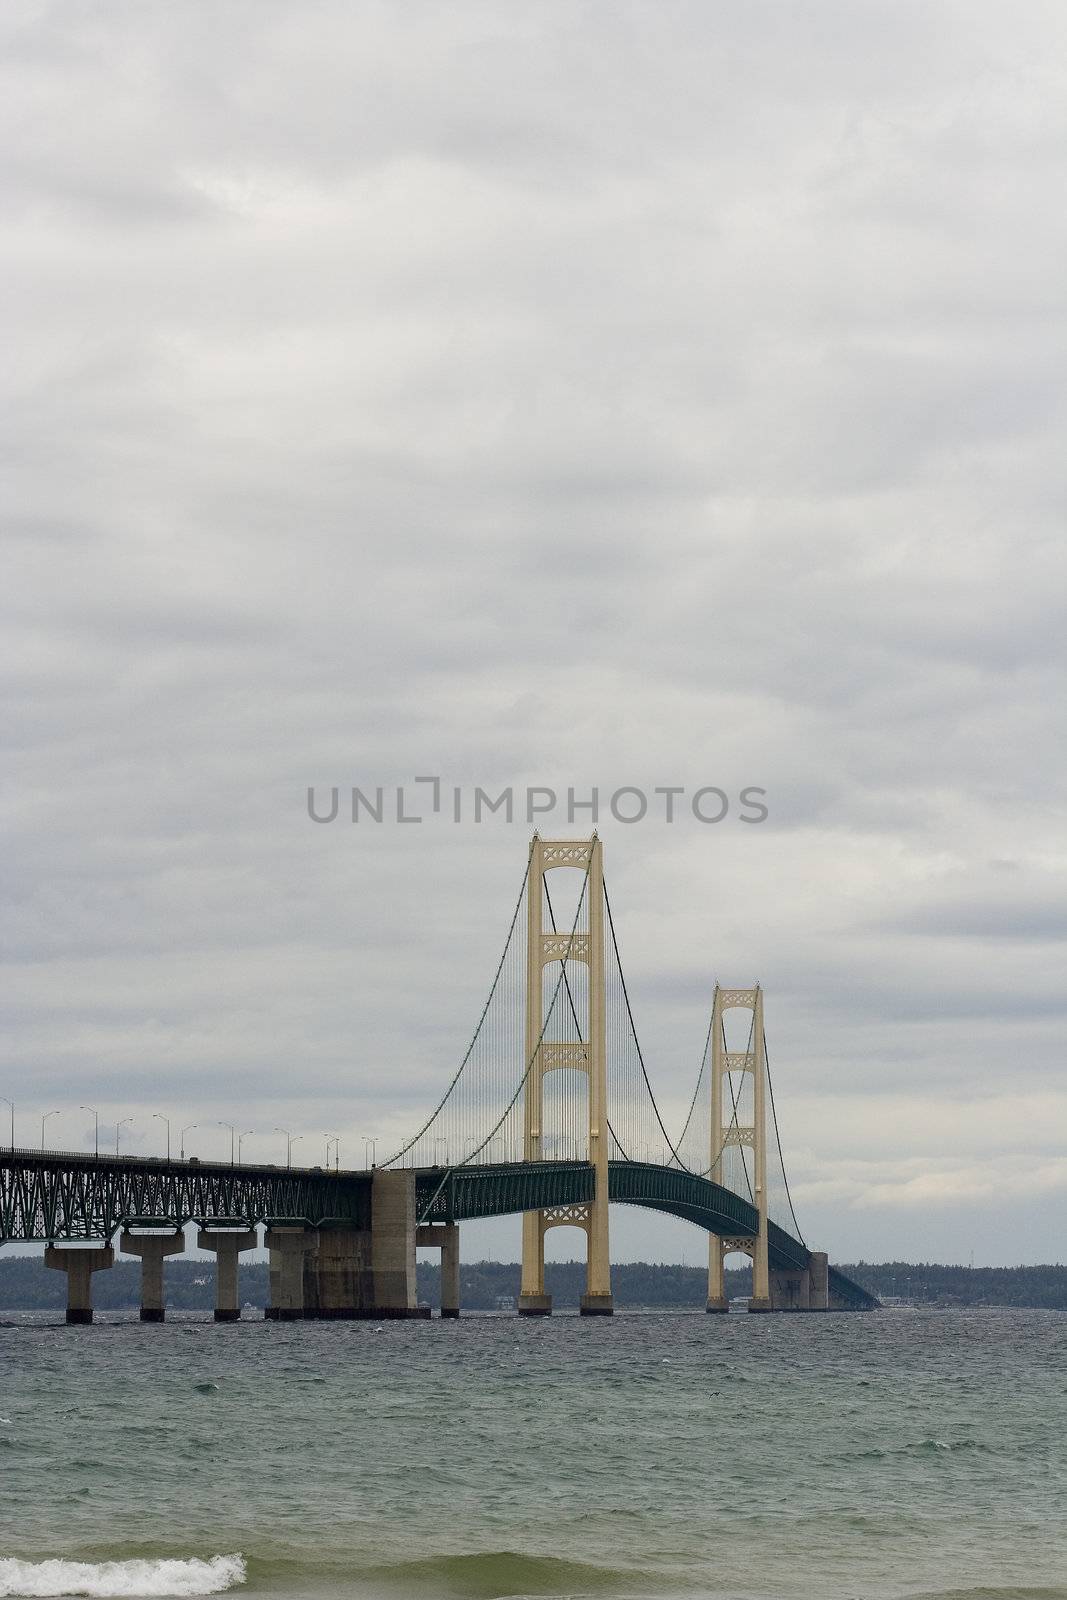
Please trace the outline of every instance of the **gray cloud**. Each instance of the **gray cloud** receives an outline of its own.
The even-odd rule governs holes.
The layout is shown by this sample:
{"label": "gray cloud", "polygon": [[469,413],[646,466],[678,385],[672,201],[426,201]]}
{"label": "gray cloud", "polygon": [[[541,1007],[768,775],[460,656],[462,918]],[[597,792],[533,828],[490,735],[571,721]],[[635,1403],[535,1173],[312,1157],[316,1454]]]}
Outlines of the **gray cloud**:
{"label": "gray cloud", "polygon": [[[1064,678],[1063,217],[1067,36],[1059,8],[907,4],[544,6],[520,14],[473,2],[438,11],[373,4],[68,7],[17,0],[3,15],[8,428],[4,672],[7,1012],[0,1091],[17,1099],[23,1136],[55,1105],[57,1138],[84,1142],[86,1097],[158,1140],[149,1112],[342,1132],[351,1156],[412,1126],[463,1052],[491,974],[525,857],[526,826],[313,827],[303,810],[306,785],[395,784],[427,771],[467,785],[760,784],[772,814],[761,828],[605,824],[609,881],[646,1051],[669,1109],[683,1115],[714,979],[765,982],[780,1110],[808,1236],[852,1256],[1055,1257],[1063,1133]],[[698,1236],[625,1211],[616,1248],[700,1259]],[[1011,1225],[983,1185],[993,1169],[1012,1196]]]}

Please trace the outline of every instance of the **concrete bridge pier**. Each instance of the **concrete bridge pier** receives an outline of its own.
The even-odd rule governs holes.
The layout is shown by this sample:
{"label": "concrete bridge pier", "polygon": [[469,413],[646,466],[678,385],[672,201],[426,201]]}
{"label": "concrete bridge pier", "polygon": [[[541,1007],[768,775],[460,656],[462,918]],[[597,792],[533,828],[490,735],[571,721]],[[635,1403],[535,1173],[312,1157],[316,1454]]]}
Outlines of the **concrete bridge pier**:
{"label": "concrete bridge pier", "polygon": [[165,1257],[182,1252],[185,1246],[184,1234],[180,1231],[168,1234],[135,1234],[125,1230],[121,1233],[119,1248],[122,1254],[141,1257],[142,1266],[140,1321],[161,1323],[165,1320],[164,1275],[163,1261]]}
{"label": "concrete bridge pier", "polygon": [[301,1320],[305,1314],[305,1253],[318,1248],[318,1234],[301,1226],[268,1227],[265,1234],[265,1243],[269,1252],[270,1302],[265,1310],[266,1320]]}
{"label": "concrete bridge pier", "polygon": [[317,1253],[306,1256],[305,1283],[305,1315],[328,1320],[355,1319],[369,1315],[374,1304],[371,1236],[368,1230],[339,1225],[320,1227]]}
{"label": "concrete bridge pier", "polygon": [[811,1311],[828,1309],[828,1256],[822,1252],[811,1252],[807,1268],[772,1271],[770,1276],[771,1298],[771,1310],[776,1311]]}
{"label": "concrete bridge pier", "polygon": [[809,1300],[808,1309],[812,1311],[825,1311],[829,1309],[829,1271],[828,1254],[824,1252],[811,1252],[809,1263]]}
{"label": "concrete bridge pier", "polygon": [[770,1274],[770,1311],[805,1311],[809,1309],[809,1273],[807,1268],[793,1270],[772,1270]]}
{"label": "concrete bridge pier", "polygon": [[257,1230],[219,1231],[200,1229],[197,1235],[197,1248],[216,1253],[216,1288],[214,1318],[216,1322],[240,1321],[239,1278],[239,1255],[258,1246]]}
{"label": "concrete bridge pier", "polygon": [[420,1308],[417,1301],[415,1248],[417,1219],[414,1171],[400,1170],[375,1170],[372,1183],[371,1258],[373,1281],[373,1316],[384,1318],[413,1318],[429,1316],[429,1308]]}
{"label": "concrete bridge pier", "polygon": [[438,1248],[441,1252],[441,1319],[454,1319],[460,1317],[459,1229],[457,1224],[419,1226],[416,1232],[416,1246],[423,1248]]}
{"label": "concrete bridge pier", "polygon": [[93,1320],[91,1288],[91,1275],[96,1271],[112,1267],[114,1260],[114,1248],[109,1244],[95,1248],[72,1248],[47,1245],[45,1252],[45,1267],[66,1271],[68,1291],[66,1318],[67,1324],[91,1324]]}
{"label": "concrete bridge pier", "polygon": [[[418,1307],[415,1256],[417,1224],[415,1173],[409,1170],[378,1170],[372,1176],[369,1215],[362,1226],[338,1219],[326,1220],[316,1231],[297,1225],[276,1225],[268,1229],[265,1242],[270,1250],[270,1305],[265,1313],[270,1320],[402,1318],[429,1317],[429,1308]],[[451,1228],[457,1240],[454,1252],[455,1291],[449,1298],[450,1314],[458,1314],[458,1229]],[[436,1230],[438,1234],[450,1231],[446,1224]]]}

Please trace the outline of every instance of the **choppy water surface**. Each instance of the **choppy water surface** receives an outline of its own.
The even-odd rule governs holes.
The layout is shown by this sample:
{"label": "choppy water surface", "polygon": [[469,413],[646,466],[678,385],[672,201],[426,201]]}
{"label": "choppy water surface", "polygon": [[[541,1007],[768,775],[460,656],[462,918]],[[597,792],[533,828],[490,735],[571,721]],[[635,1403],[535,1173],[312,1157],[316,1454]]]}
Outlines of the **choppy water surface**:
{"label": "choppy water surface", "polygon": [[100,1322],[90,1329],[43,1326],[40,1317],[0,1328],[0,1596],[221,1594],[492,1599],[500,1595],[745,1596],[839,1600],[915,1596],[1067,1600],[1067,1314],[934,1312],[792,1317],[618,1314],[614,1319],[470,1317],[458,1323],[244,1324]]}

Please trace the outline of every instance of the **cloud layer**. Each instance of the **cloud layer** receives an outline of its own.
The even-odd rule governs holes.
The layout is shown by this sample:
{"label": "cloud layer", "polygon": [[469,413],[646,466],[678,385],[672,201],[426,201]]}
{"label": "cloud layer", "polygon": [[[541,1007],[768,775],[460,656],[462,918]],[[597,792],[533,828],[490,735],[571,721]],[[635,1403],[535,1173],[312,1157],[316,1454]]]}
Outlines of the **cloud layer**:
{"label": "cloud layer", "polygon": [[[525,857],[526,825],[314,826],[305,815],[306,786],[399,784],[427,772],[467,786],[761,785],[770,795],[767,824],[604,823],[609,879],[645,1047],[668,1108],[683,1116],[714,980],[764,983],[783,1130],[805,1233],[840,1256],[1047,1259],[1062,1255],[1064,1152],[1064,305],[1067,28],[1060,7],[928,4],[403,7],[371,4],[68,7],[16,0],[3,14],[8,418],[5,619],[7,1010],[0,1091],[17,1100],[19,1138],[33,1143],[46,1110],[55,1143],[84,1143],[87,1099],[151,1149],[161,1109],[221,1153],[224,1117],[261,1130],[300,1129],[309,1152],[338,1130],[351,1160],[417,1122],[462,1053],[489,981]],[[615,1253],[701,1256],[699,1237],[625,1212]]]}

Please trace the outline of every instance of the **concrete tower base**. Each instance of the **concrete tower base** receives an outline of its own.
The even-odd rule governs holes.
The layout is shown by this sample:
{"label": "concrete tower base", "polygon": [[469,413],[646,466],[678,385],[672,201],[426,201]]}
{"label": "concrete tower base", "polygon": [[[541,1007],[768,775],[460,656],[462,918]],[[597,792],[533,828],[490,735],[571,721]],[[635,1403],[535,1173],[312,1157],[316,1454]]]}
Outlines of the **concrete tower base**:
{"label": "concrete tower base", "polygon": [[580,1303],[580,1314],[584,1316],[613,1316],[613,1297],[610,1293],[604,1294],[587,1294],[582,1295]]}
{"label": "concrete tower base", "polygon": [[518,1314],[524,1316],[546,1316],[552,1314],[552,1296],[546,1293],[538,1294],[530,1293],[526,1294],[520,1294],[518,1302]]}

